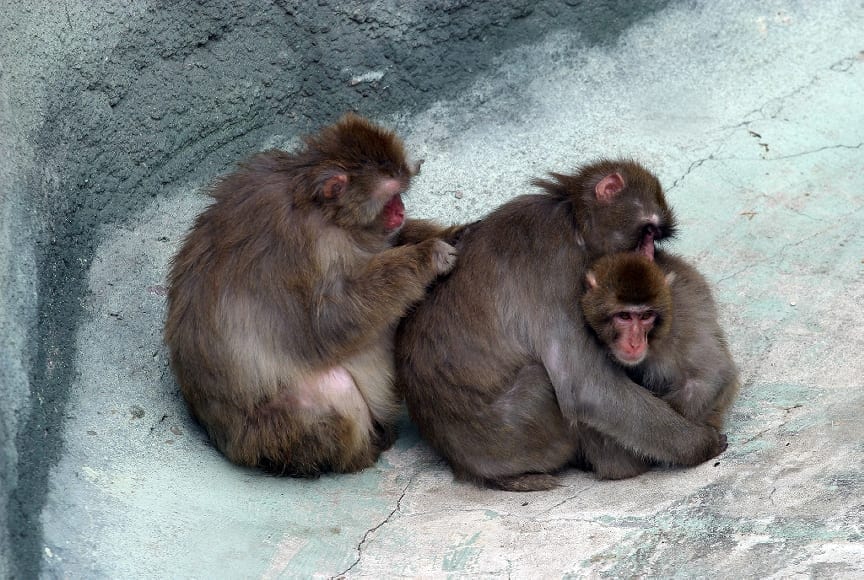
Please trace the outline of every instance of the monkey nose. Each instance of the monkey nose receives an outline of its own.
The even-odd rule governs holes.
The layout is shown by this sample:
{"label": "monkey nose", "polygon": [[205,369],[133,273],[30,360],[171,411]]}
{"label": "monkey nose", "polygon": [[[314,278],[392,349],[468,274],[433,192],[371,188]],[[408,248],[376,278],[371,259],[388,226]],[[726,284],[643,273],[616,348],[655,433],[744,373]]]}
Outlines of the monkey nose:
{"label": "monkey nose", "polygon": [[633,359],[638,359],[644,354],[645,348],[644,342],[630,342],[627,346],[626,353],[627,357]]}

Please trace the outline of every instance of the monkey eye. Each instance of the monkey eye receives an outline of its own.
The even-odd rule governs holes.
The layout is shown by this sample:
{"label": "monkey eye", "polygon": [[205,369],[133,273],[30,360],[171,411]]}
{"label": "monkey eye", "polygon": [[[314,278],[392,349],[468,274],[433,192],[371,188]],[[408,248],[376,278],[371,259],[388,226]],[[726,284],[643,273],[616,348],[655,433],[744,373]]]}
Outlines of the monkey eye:
{"label": "monkey eye", "polygon": [[642,313],[640,317],[642,321],[643,320],[649,320],[655,316],[654,312],[652,311],[647,311]]}
{"label": "monkey eye", "polygon": [[615,315],[615,317],[621,320],[627,321],[631,320],[632,316],[629,312],[620,312]]}

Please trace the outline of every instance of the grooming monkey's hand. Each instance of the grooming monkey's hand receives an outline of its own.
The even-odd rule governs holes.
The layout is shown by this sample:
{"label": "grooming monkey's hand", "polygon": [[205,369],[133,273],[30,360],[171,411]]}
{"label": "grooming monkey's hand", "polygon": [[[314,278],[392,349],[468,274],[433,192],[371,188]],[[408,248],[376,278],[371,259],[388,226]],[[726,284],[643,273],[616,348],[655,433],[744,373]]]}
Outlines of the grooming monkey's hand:
{"label": "grooming monkey's hand", "polygon": [[457,256],[457,250],[449,244],[440,239],[438,240],[433,240],[432,253],[432,261],[433,267],[437,274],[441,275],[449,273],[456,264]]}

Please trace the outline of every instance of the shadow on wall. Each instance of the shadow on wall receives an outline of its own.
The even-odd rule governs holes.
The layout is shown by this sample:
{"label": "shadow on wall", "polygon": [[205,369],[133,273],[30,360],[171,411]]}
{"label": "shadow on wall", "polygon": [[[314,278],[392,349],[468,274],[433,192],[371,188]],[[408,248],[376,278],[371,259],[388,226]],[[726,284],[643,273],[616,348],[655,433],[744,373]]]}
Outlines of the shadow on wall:
{"label": "shadow on wall", "polygon": [[[31,400],[14,438],[18,464],[0,467],[19,476],[12,484],[7,531],[12,543],[10,570],[22,578],[38,575],[41,545],[40,513],[47,491],[47,474],[61,454],[62,428],[68,389],[74,375],[75,336],[86,286],[87,266],[99,241],[99,225],[119,222],[139,211],[170,184],[205,182],[273,134],[292,135],[314,129],[350,108],[373,117],[393,111],[418,111],[446,94],[457,92],[485,69],[504,49],[536,40],[544,33],[562,27],[578,27],[587,45],[611,43],[632,23],[667,6],[664,0],[641,3],[637,11],[625,1],[583,2],[571,0],[476,2],[449,0],[414,2],[407,7],[393,1],[309,3],[276,0],[271,4],[222,0],[204,3],[142,3],[110,13],[84,11],[74,22],[75,29],[88,29],[85,44],[72,33],[74,13],[67,14],[69,30],[57,29],[58,37],[67,37],[63,62],[33,62],[32,70],[54,71],[33,82],[48,96],[43,125],[36,138],[36,167],[22,168],[24,191],[12,193],[19,203],[35,208],[37,235],[33,240],[39,276],[37,316],[27,322],[35,355],[29,374]],[[23,29],[32,13],[6,15]]]}

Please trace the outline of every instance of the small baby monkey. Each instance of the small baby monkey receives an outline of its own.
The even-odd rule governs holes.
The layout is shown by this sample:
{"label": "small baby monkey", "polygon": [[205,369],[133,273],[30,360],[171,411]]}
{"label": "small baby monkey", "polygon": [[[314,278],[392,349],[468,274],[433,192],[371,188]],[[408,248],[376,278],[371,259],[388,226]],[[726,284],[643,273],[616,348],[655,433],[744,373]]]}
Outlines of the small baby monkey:
{"label": "small baby monkey", "polygon": [[[233,462],[287,475],[313,476],[322,471],[351,472],[370,466],[391,443],[400,400],[393,386],[393,335],[400,317],[419,299],[436,276],[449,272],[455,262],[455,248],[438,238],[448,233],[430,222],[406,221],[401,197],[417,169],[409,167],[402,143],[394,134],[350,113],[336,123],[305,139],[305,145],[294,153],[272,150],[259,154],[219,181],[209,192],[216,201],[199,216],[171,264],[165,333],[172,367],[191,412],[206,429],[216,446]],[[397,241],[414,243],[394,247]]]}
{"label": "small baby monkey", "polygon": [[[643,254],[633,252],[608,255],[595,262],[586,275],[586,290],[581,299],[584,318],[599,340],[607,346],[613,359],[622,366],[633,381],[651,390],[684,417],[722,430],[725,413],[734,400],[739,388],[738,372],[729,352],[724,334],[718,323],[716,307],[707,282],[693,267],[674,255],[657,250],[653,262]],[[616,479],[637,475],[647,470],[652,464],[592,430],[585,428],[583,440],[584,458],[601,478]]]}

